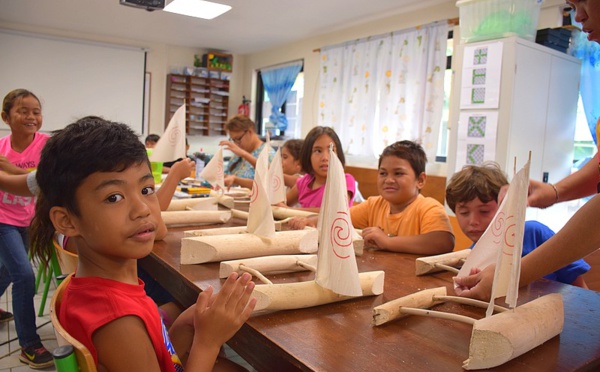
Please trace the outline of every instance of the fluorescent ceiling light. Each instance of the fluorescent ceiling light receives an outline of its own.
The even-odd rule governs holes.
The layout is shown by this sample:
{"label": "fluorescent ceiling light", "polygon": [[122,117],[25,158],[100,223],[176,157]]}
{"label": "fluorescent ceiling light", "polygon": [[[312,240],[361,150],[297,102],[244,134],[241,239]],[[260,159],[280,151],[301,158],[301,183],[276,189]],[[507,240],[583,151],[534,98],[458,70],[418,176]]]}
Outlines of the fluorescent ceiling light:
{"label": "fluorescent ceiling light", "polygon": [[232,6],[215,3],[209,1],[197,0],[174,0],[164,7],[164,10],[170,12],[205,19],[212,19],[230,10]]}

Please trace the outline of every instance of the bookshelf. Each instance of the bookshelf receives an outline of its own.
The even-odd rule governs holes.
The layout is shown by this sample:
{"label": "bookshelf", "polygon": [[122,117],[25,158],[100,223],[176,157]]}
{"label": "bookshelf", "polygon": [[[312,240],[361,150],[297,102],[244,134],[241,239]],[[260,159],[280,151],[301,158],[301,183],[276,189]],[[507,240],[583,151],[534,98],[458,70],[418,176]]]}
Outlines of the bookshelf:
{"label": "bookshelf", "polygon": [[185,101],[186,105],[186,134],[195,135],[226,135],[224,126],[228,118],[229,92],[229,80],[221,79],[220,73],[203,69],[197,69],[199,74],[195,75],[167,74],[167,87],[165,128],[175,112]]}

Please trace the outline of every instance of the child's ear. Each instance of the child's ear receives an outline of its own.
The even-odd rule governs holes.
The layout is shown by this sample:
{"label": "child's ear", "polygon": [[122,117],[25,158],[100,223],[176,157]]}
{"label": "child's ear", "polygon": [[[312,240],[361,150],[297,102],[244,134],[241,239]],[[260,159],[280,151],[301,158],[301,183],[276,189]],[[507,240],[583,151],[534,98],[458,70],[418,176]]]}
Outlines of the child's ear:
{"label": "child's ear", "polygon": [[426,174],[427,173],[423,172],[419,174],[417,178],[417,186],[420,191],[424,186],[426,182]]}
{"label": "child's ear", "polygon": [[59,207],[55,206],[50,209],[49,217],[52,222],[56,231],[66,236],[72,237],[78,235],[78,230],[76,226],[73,222],[71,214],[63,207]]}

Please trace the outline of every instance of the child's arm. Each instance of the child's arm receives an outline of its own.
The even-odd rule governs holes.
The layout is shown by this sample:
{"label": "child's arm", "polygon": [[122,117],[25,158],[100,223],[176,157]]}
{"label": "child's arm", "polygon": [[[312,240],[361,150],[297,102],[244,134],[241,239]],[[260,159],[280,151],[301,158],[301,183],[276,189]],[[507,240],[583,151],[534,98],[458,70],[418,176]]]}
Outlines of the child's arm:
{"label": "child's arm", "polygon": [[293,188],[296,184],[297,178],[298,180],[301,176],[298,174],[291,175],[285,174],[284,175],[284,183],[286,187]]}
{"label": "child's arm", "polygon": [[226,175],[224,181],[225,187],[228,189],[234,184],[250,189],[252,189],[253,184],[253,180],[251,179],[244,178],[233,175]]}
{"label": "child's arm", "polygon": [[298,189],[296,184],[294,184],[294,185],[286,194],[286,202],[287,206],[293,206],[297,204],[298,202],[298,198],[299,194],[298,193]]}
{"label": "child's arm", "polygon": [[16,195],[27,196],[33,196],[28,186],[27,181],[28,174],[10,174],[0,170],[0,190]]}
{"label": "child's arm", "polygon": [[454,237],[450,232],[444,231],[434,231],[424,234],[409,236],[388,236],[378,227],[369,227],[362,230],[362,235],[366,246],[374,247],[395,252],[416,254],[423,255],[434,255],[446,253],[452,251],[454,244]]}
{"label": "child's arm", "polygon": [[195,162],[188,158],[182,160],[173,164],[169,173],[156,193],[162,211],[167,209],[179,182],[183,179],[190,176],[195,163]]}
{"label": "child's arm", "polygon": [[213,296],[213,288],[209,287],[199,295],[197,303],[180,315],[174,323],[169,332],[172,343],[178,355],[184,364],[186,369],[193,371],[211,371],[222,345],[234,335],[250,316],[255,307],[256,299],[249,299],[254,287],[250,274],[246,273],[239,277],[234,272],[227,279],[222,288],[217,294]]}
{"label": "child's arm", "polygon": [[125,316],[112,321],[97,330],[93,333],[92,340],[98,354],[98,370],[131,372],[160,371],[160,367],[150,338],[142,320],[135,316]]}
{"label": "child's arm", "polygon": [[293,230],[301,230],[305,228],[307,226],[314,227],[316,228],[318,221],[318,216],[312,216],[308,217],[294,217],[288,221],[288,227]]}
{"label": "child's arm", "polygon": [[26,169],[20,168],[15,165],[8,160],[4,155],[0,155],[0,170],[4,171],[10,174],[16,175],[29,173],[30,172]]}

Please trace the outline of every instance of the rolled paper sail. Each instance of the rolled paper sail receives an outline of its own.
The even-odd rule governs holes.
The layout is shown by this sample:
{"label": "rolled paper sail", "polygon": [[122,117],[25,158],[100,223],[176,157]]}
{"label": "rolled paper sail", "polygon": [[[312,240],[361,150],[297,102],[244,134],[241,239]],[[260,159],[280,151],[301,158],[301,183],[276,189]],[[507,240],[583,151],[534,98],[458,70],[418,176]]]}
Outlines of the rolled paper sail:
{"label": "rolled paper sail", "polygon": [[181,259],[181,264],[195,264],[209,262],[215,262],[253,257],[286,254],[315,253],[317,249],[317,230],[302,230],[294,231],[277,232],[272,239],[263,239],[253,234],[241,234],[189,237],[182,238]]}
{"label": "rolled paper sail", "polygon": [[224,223],[231,219],[231,211],[163,211],[161,214],[163,220],[167,226],[175,226],[198,225],[207,224]]}
{"label": "rolled paper sail", "polygon": [[472,250],[457,276],[461,277],[468,276],[472,268],[478,268],[482,270],[490,264],[496,264],[490,304],[485,316],[491,316],[493,309],[494,299],[499,297],[506,296],[506,303],[513,309],[516,305],[520,274],[520,268],[523,240],[529,178],[530,160],[515,176],[511,182],[506,196],[497,211],[492,221]]}
{"label": "rolled paper sail", "polygon": [[208,182],[216,189],[225,190],[224,181],[224,172],[223,149],[220,145],[219,148],[211,160],[206,164],[199,176]]}
{"label": "rolled paper sail", "polygon": [[270,204],[286,203],[286,189],[284,181],[284,177],[282,165],[281,151],[279,147],[272,161],[269,166],[267,184],[268,182],[268,193]]}
{"label": "rolled paper sail", "polygon": [[264,238],[271,238],[275,236],[275,229],[274,220],[267,192],[268,161],[268,146],[265,146],[261,152],[256,162],[255,173],[250,201],[249,212],[247,226],[249,232]]}
{"label": "rolled paper sail", "polygon": [[177,109],[170,121],[164,133],[160,138],[149,157],[151,162],[168,162],[187,157],[186,156],[186,146],[185,142],[186,124],[186,115],[185,104]]}
{"label": "rolled paper sail", "polygon": [[317,272],[315,281],[320,285],[341,295],[350,296],[361,296],[362,292],[355,255],[353,241],[358,235],[355,231],[350,218],[348,203],[348,196],[343,166],[333,150],[333,143],[329,147],[329,160],[327,178],[321,210],[319,216],[318,227],[320,231],[319,242],[319,258]]}

